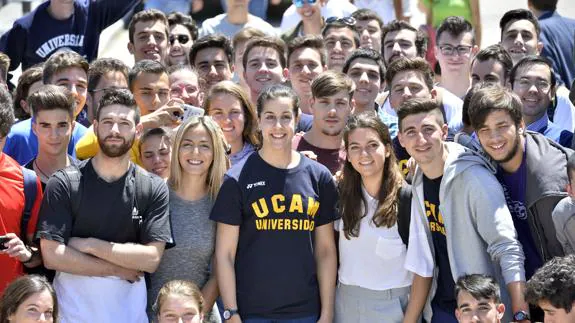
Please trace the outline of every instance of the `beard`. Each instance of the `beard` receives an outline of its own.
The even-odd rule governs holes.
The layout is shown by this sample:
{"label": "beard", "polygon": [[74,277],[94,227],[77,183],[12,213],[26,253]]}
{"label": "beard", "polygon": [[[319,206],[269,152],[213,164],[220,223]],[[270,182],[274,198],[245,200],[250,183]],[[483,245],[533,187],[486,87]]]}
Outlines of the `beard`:
{"label": "beard", "polygon": [[[135,138],[135,133],[129,138],[125,138],[118,136],[108,136],[104,138],[98,137],[98,142],[101,152],[106,156],[110,158],[116,158],[121,157],[128,153],[132,146],[134,142]],[[122,139],[122,144],[118,145],[114,144],[106,144],[106,140],[111,138],[118,139]]]}
{"label": "beard", "polygon": [[510,161],[517,153],[519,149],[520,142],[520,136],[519,132],[516,132],[515,140],[512,144],[511,150],[502,158],[498,160],[496,159],[488,153],[489,157],[498,163],[505,163]]}

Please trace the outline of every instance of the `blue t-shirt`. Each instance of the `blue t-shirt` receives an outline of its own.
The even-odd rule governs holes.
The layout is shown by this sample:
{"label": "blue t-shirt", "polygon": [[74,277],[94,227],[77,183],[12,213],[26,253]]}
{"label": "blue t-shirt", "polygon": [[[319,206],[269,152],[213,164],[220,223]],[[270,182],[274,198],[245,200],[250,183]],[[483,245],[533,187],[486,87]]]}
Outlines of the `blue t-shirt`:
{"label": "blue t-shirt", "polygon": [[435,179],[430,179],[423,175],[423,186],[425,210],[429,225],[435,253],[435,261],[438,267],[437,288],[433,301],[438,306],[447,313],[454,313],[456,306],[456,302],[454,293],[455,285],[450,265],[448,254],[446,238],[446,229],[444,223],[443,216],[439,209],[440,203],[439,195],[442,176]]}
{"label": "blue t-shirt", "polygon": [[210,217],[213,221],[238,226],[240,231],[235,260],[236,290],[239,314],[243,318],[292,319],[320,314],[320,303],[319,290],[314,253],[314,228],[334,222],[338,217],[336,209],[338,194],[331,174],[326,167],[302,155],[299,165],[292,169],[281,169],[273,167],[264,161],[258,152],[250,155],[243,165],[233,166],[227,173],[212,210]]}
{"label": "blue t-shirt", "polygon": [[[7,136],[3,152],[10,156],[21,165],[25,165],[37,156],[38,152],[38,140],[32,129],[31,120],[33,119],[27,119],[13,125],[8,135]],[[67,153],[73,157],[76,158],[75,147],[77,142],[83,137],[87,130],[87,128],[76,122],[72,134],[68,147]]]}
{"label": "blue t-shirt", "polygon": [[296,132],[306,132],[310,130],[313,124],[313,115],[310,115],[305,113],[301,113],[299,117],[299,120],[296,128]]}
{"label": "blue t-shirt", "polygon": [[534,272],[544,264],[535,244],[530,228],[528,218],[528,213],[525,205],[526,189],[526,179],[527,175],[526,164],[526,150],[520,167],[515,173],[507,173],[500,167],[498,171],[497,177],[503,188],[508,208],[509,208],[517,234],[519,242],[521,243],[525,257],[524,268],[525,266],[526,279],[530,279]]}

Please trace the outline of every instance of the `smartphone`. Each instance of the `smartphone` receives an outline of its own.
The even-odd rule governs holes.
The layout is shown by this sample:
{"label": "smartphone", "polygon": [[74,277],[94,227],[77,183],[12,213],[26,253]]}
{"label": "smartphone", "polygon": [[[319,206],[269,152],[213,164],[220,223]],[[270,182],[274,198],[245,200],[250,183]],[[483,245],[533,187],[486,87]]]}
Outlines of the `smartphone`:
{"label": "smartphone", "polygon": [[6,243],[11,240],[9,237],[4,236],[0,236],[0,250],[5,250],[8,248],[5,246],[5,242]]}
{"label": "smartphone", "polygon": [[186,104],[182,104],[182,109],[184,110],[184,114],[180,117],[182,121],[183,121],[195,116],[203,116],[205,111],[201,108],[192,105]]}

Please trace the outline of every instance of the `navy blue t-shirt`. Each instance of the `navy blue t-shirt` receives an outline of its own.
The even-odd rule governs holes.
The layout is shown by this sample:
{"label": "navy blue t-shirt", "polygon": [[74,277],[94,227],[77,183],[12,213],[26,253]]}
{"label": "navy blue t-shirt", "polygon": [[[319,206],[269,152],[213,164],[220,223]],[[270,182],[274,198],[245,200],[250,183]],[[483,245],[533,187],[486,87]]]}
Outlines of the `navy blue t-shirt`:
{"label": "navy blue t-shirt", "polygon": [[392,139],[392,140],[394,152],[399,165],[401,171],[405,178],[409,172],[408,163],[409,158],[410,160],[410,155],[404,147],[402,147],[397,136]]}
{"label": "navy blue t-shirt", "polygon": [[535,244],[529,225],[527,209],[525,205],[526,187],[526,153],[525,151],[520,168],[515,173],[507,173],[500,167],[498,171],[497,177],[503,188],[508,208],[510,210],[519,241],[522,245],[523,251],[525,255],[525,267],[526,279],[530,279],[534,272],[544,264]]}
{"label": "navy blue t-shirt", "polygon": [[299,165],[292,169],[281,169],[273,167],[264,161],[258,153],[253,153],[244,164],[232,167],[225,176],[224,181],[209,217],[214,221],[231,225],[240,226],[239,238],[235,260],[236,292],[239,312],[242,318],[292,319],[318,315],[320,311],[320,300],[314,253],[314,232],[316,227],[331,223],[337,219],[336,205],[338,198],[336,187],[331,174],[326,167],[302,155]]}
{"label": "navy blue t-shirt", "polygon": [[446,231],[442,214],[439,209],[440,204],[439,195],[440,187],[442,176],[435,179],[429,179],[424,174],[423,179],[424,202],[426,214],[429,224],[435,252],[435,261],[439,269],[437,281],[437,289],[434,297],[433,302],[443,310],[448,313],[454,313],[456,306],[456,302],[454,292],[455,285],[451,271],[447,248],[446,237]]}

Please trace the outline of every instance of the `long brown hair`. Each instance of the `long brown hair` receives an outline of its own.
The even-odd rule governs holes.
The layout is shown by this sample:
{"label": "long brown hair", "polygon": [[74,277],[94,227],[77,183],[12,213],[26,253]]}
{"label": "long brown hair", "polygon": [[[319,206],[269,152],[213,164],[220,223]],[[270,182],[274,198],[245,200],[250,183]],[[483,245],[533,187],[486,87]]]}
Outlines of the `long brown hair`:
{"label": "long brown hair", "polygon": [[[385,164],[382,174],[382,181],[377,198],[379,202],[372,220],[377,227],[384,226],[390,228],[396,223],[397,219],[399,192],[403,183],[403,177],[401,173],[393,150],[393,146],[388,127],[372,112],[364,112],[350,117],[344,130],[343,137],[346,151],[348,151],[349,143],[349,137],[352,131],[362,128],[370,129],[376,132],[379,138],[386,148],[391,153],[386,157]],[[367,215],[367,202],[362,193],[362,179],[360,174],[355,169],[347,158],[343,167],[342,178],[339,183],[340,203],[340,209],[344,226],[343,228],[346,239],[359,236],[359,224],[362,218]]]}
{"label": "long brown hair", "polygon": [[18,307],[34,294],[48,291],[52,297],[53,305],[53,313],[52,311],[53,322],[58,322],[58,304],[55,292],[51,285],[44,277],[36,275],[32,275],[28,276],[22,276],[10,283],[5,290],[1,300],[0,301],[0,323],[9,323],[9,317],[18,311]]}

